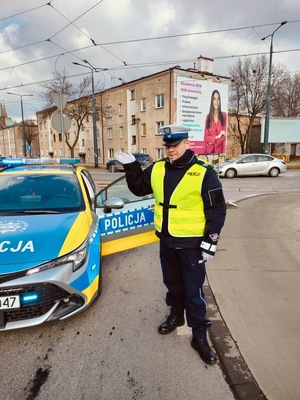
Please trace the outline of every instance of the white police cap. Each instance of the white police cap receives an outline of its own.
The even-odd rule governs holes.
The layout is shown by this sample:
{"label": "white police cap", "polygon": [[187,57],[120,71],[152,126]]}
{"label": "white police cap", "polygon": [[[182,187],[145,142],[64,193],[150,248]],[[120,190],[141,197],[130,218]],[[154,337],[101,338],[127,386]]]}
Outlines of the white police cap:
{"label": "white police cap", "polygon": [[163,133],[163,145],[166,146],[173,146],[179,144],[183,139],[187,139],[188,137],[188,132],[192,129],[183,126],[173,125],[167,125],[160,128],[159,129],[159,133]]}

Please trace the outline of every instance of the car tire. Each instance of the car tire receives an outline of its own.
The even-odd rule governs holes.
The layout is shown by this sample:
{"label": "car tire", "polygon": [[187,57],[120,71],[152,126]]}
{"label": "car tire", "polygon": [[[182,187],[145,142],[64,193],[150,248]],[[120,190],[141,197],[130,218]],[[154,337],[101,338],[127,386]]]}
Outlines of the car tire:
{"label": "car tire", "polygon": [[280,174],[280,170],[276,167],[274,167],[270,169],[268,175],[271,177],[276,177]]}
{"label": "car tire", "polygon": [[109,171],[113,173],[114,171],[115,173],[115,166],[111,164],[109,167]]}
{"label": "car tire", "polygon": [[237,173],[235,169],[231,168],[229,168],[225,173],[225,177],[231,179],[235,177],[236,177]]}

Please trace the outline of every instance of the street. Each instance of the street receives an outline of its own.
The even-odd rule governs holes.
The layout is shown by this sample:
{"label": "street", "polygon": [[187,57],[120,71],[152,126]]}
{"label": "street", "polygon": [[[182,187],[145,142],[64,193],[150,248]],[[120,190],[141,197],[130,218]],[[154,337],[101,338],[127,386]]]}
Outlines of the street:
{"label": "street", "polygon": [[[230,179],[221,178],[221,182],[223,186],[226,201],[237,201],[243,198],[255,195],[262,194],[283,192],[296,190],[300,190],[300,169],[288,169],[287,172],[276,178],[264,177],[246,177]],[[118,172],[112,173],[104,169],[92,169],[90,171],[94,179],[98,182],[100,182],[102,187],[125,174],[122,172]]]}
{"label": "street", "polygon": [[207,367],[190,345],[190,331],[162,336],[157,331],[158,325],[164,320],[168,310],[164,302],[165,292],[162,281],[158,255],[158,245],[154,244],[107,257],[103,261],[103,291],[101,297],[84,313],[65,321],[49,323],[30,329],[2,332],[0,345],[1,363],[1,376],[0,391],[2,400],[119,400],[164,400],[185,399],[198,400],[200,392],[202,400],[234,400],[233,396],[219,366]]}
{"label": "street", "polygon": [[[103,261],[103,291],[101,297],[85,312],[68,320],[48,323],[34,328],[1,332],[0,392],[2,400],[86,400],[175,400],[180,399],[233,400],[234,396],[223,374],[222,365],[206,366],[190,346],[191,332],[186,325],[169,335],[158,335],[157,328],[168,313],[159,262],[158,243],[105,257]],[[299,260],[299,212],[300,170],[291,170],[277,178],[239,178],[231,180],[222,179],[226,200],[237,203],[237,208],[230,209],[216,257],[208,263],[208,280],[220,313],[228,328],[233,341],[237,346],[262,390],[269,400],[298,399],[300,395],[298,377],[299,353]],[[221,347],[226,359],[233,363],[234,351],[230,344],[222,345],[222,337],[214,337],[212,342]],[[96,180],[104,181],[113,175],[108,172],[91,171]],[[230,382],[238,386],[241,382]]]}

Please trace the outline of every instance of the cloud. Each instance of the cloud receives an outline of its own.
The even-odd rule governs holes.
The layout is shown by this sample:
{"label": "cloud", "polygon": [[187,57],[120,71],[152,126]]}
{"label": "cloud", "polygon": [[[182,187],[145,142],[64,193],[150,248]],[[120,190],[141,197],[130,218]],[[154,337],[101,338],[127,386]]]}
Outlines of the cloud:
{"label": "cloud", "polygon": [[[243,2],[215,0],[204,5],[198,0],[153,0],[149,2],[138,0],[66,0],[62,1],[54,0],[47,2],[43,0],[16,0],[7,2],[0,15],[0,49],[0,79],[1,99],[5,101],[7,110],[10,115],[18,115],[20,107],[16,98],[6,95],[7,91],[35,94],[41,91],[39,83],[51,79],[55,70],[67,69],[73,81],[78,83],[89,70],[72,64],[86,59],[96,67],[109,69],[97,75],[97,79],[108,87],[120,83],[119,76],[126,82],[179,64],[184,68],[193,68],[197,58],[201,55],[215,59],[214,72],[219,75],[228,75],[228,66],[237,61],[236,57],[260,53],[270,54],[270,38],[262,42],[261,38],[273,32],[282,20],[290,21],[274,34],[274,63],[281,62],[292,72],[300,72],[299,30],[300,20],[295,20],[295,16],[300,15],[300,3],[296,0],[284,0],[274,6],[274,0]],[[40,108],[36,96],[26,101],[26,110],[31,115],[33,111]]]}

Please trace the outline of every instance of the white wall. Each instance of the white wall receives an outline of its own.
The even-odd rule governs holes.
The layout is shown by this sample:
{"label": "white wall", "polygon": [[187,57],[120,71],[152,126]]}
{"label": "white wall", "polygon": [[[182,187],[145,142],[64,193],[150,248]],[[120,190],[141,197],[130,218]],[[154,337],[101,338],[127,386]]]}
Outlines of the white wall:
{"label": "white wall", "polygon": [[[268,143],[300,143],[300,118],[270,118],[269,125],[269,134]],[[265,119],[261,119],[261,144],[264,140],[264,135]]]}

